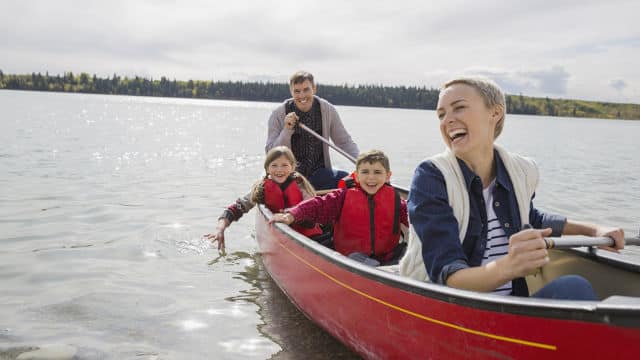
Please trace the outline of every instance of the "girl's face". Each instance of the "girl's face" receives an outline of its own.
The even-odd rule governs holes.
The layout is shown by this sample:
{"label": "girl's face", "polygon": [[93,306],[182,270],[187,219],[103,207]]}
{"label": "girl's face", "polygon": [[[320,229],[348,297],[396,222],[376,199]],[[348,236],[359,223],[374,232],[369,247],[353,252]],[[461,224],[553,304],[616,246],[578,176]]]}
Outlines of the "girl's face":
{"label": "girl's face", "polygon": [[491,109],[486,106],[482,97],[474,88],[465,84],[455,84],[441,91],[436,111],[440,121],[441,134],[445,143],[453,152],[456,156],[464,160],[469,160],[479,154],[486,154],[493,149],[494,136],[496,123],[501,116],[501,111],[498,107]]}
{"label": "girl's face", "polygon": [[283,155],[274,160],[269,164],[267,172],[270,178],[277,183],[281,184],[285,181],[294,170],[293,164]]}

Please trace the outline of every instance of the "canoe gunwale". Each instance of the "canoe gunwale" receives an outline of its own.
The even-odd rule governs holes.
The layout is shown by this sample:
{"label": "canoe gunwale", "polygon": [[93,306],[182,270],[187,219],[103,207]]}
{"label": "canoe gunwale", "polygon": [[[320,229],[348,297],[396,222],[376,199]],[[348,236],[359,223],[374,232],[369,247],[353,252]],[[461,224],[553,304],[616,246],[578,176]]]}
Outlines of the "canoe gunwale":
{"label": "canoe gunwale", "polygon": [[[633,303],[610,303],[605,300],[601,301],[585,301],[551,300],[487,294],[453,288],[437,284],[418,281],[368,266],[348,258],[296,232],[285,224],[276,223],[272,225],[290,239],[303,248],[335,266],[347,271],[396,289],[437,300],[449,303],[481,310],[510,314],[567,320],[585,321],[627,327],[640,327],[640,301]],[[273,214],[265,206],[258,205],[257,221],[267,222]],[[282,289],[285,294],[287,289]]]}
{"label": "canoe gunwale", "polygon": [[569,249],[563,250],[578,256],[597,261],[598,262],[616,267],[625,270],[632,272],[640,273],[640,263],[636,263],[611,256],[606,250],[602,250],[592,247],[582,247],[578,248]]}

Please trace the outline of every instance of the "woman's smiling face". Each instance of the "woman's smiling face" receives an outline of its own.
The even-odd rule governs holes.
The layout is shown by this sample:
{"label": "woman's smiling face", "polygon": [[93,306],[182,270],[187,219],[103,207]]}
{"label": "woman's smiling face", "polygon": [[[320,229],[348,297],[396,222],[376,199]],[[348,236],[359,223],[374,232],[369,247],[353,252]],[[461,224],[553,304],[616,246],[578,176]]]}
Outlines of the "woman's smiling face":
{"label": "woman's smiling face", "polygon": [[436,111],[440,122],[440,129],[444,142],[454,153],[458,157],[465,160],[476,152],[493,148],[495,126],[500,114],[500,109],[492,109],[487,107],[481,95],[471,86],[464,84],[454,84],[441,91]]}

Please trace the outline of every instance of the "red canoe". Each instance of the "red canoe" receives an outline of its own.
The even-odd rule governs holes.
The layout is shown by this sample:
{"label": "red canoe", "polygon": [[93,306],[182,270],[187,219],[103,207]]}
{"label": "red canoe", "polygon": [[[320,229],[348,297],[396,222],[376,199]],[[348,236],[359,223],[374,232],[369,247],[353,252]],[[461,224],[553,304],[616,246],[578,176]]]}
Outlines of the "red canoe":
{"label": "red canoe", "polygon": [[435,284],[420,282],[356,262],[299,234],[284,224],[267,224],[272,212],[260,205],[256,221],[257,238],[265,267],[280,288],[307,317],[366,359],[453,359],[457,358],[474,359],[634,359],[640,357],[640,267],[636,264],[598,258],[590,253],[573,250],[552,250],[552,262],[534,278],[527,279],[530,288],[538,288],[547,281],[565,273],[579,274],[587,277],[604,300],[597,302],[559,301],[493,295],[459,290]]}

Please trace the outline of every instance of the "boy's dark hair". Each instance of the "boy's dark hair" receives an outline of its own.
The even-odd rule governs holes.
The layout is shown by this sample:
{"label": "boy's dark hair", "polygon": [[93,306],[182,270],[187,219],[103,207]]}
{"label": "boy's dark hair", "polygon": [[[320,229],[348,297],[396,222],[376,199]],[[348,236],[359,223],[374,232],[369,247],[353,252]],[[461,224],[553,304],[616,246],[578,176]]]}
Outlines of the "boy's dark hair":
{"label": "boy's dark hair", "polygon": [[376,149],[361,153],[356,160],[356,171],[360,165],[366,162],[372,164],[377,162],[381,163],[387,172],[390,172],[390,165],[389,158],[381,151]]}
{"label": "boy's dark hair", "polygon": [[307,80],[311,83],[312,87],[315,86],[314,79],[313,75],[310,73],[306,71],[298,71],[292,75],[289,82],[291,87],[292,86],[296,84],[300,84]]}

